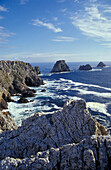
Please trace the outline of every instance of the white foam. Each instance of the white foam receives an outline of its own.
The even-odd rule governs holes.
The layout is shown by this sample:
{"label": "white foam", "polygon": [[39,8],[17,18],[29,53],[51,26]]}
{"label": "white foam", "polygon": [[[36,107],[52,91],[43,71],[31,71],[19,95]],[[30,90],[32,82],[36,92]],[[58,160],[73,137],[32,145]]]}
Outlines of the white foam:
{"label": "white foam", "polygon": [[111,113],[110,115],[107,111],[107,104],[100,103],[94,102],[87,102],[87,107],[96,112],[99,112],[105,114],[106,116],[110,116],[111,118]]}

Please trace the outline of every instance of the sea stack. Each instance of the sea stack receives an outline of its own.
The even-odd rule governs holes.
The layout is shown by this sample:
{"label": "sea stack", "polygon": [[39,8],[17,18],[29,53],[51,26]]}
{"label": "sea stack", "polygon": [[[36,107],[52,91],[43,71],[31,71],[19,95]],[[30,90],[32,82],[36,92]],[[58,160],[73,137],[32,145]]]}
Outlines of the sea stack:
{"label": "sea stack", "polygon": [[106,65],[102,62],[98,62],[100,63],[96,66],[99,67],[105,67]]}
{"label": "sea stack", "polygon": [[70,70],[68,66],[65,62],[65,60],[61,60],[57,61],[53,67],[52,71],[51,72],[51,73],[62,72],[70,71]]}
{"label": "sea stack", "polygon": [[79,67],[79,70],[92,70],[92,67],[88,64],[84,65],[83,65]]}

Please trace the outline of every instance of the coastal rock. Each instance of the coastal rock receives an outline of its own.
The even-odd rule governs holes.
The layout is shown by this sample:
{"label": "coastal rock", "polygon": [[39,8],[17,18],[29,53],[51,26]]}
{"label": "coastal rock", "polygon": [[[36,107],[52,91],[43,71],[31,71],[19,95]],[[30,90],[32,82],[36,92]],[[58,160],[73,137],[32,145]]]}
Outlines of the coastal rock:
{"label": "coastal rock", "polygon": [[79,67],[79,70],[92,70],[92,67],[88,64],[84,65],[83,65]]}
{"label": "coastal rock", "polygon": [[18,103],[28,103],[29,102],[26,98],[22,97],[18,100]]}
{"label": "coastal rock", "polygon": [[32,89],[25,89],[27,90],[23,90],[22,93],[22,97],[35,97],[36,94],[33,93],[37,92]]}
{"label": "coastal rock", "polygon": [[65,62],[65,60],[60,60],[56,62],[51,72],[52,73],[59,72],[63,72],[70,71],[69,67],[68,66]]}
{"label": "coastal rock", "polygon": [[83,100],[76,101],[72,100],[67,101],[62,110],[57,111],[52,114],[47,114],[47,115],[42,112],[36,114],[28,118],[22,122],[22,126],[17,129],[17,130],[6,132],[0,135],[0,169],[11,169],[15,168],[24,169],[74,169],[97,169],[95,168],[101,169],[108,168],[111,164],[110,162],[111,158],[111,137],[108,130],[104,127],[100,125],[97,121],[92,118],[86,106],[86,102]]}
{"label": "coastal rock", "polygon": [[41,92],[46,92],[46,89],[42,89]]}
{"label": "coastal rock", "polygon": [[99,67],[105,67],[106,65],[102,62],[98,62],[100,63],[96,66]]}
{"label": "coastal rock", "polygon": [[[25,63],[21,61],[0,61],[0,108],[3,109],[8,107],[6,102],[10,100],[9,99],[11,100],[10,95],[12,95],[16,93],[21,93],[25,90],[27,89],[27,91],[31,89],[28,88],[28,86],[35,86],[37,87],[43,84],[43,80],[37,75],[40,73],[40,70],[38,66],[34,67],[32,67],[32,65],[28,63]],[[5,98],[3,98],[3,93],[5,96]]]}
{"label": "coastal rock", "polygon": [[0,133],[4,131],[17,129],[17,126],[13,119],[12,120],[10,112],[1,112],[0,110]]}
{"label": "coastal rock", "polygon": [[38,66],[35,66],[34,69],[35,70],[37,74],[41,74],[40,69]]}

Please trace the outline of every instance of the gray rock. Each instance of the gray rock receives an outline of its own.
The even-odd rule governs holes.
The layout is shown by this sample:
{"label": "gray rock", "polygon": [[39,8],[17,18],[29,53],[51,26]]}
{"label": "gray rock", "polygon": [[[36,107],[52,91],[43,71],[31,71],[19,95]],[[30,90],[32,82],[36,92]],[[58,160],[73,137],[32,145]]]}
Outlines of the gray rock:
{"label": "gray rock", "polygon": [[69,67],[68,66],[65,62],[65,60],[60,60],[56,62],[51,72],[51,73],[62,72],[70,71]]}
{"label": "gray rock", "polygon": [[104,127],[100,125],[97,121],[92,118],[86,106],[86,102],[83,100],[76,101],[72,100],[68,100],[65,104],[62,110],[57,111],[52,114],[47,115],[42,112],[36,114],[28,118],[22,122],[22,126],[15,130],[7,132],[0,134],[0,169],[44,169],[44,170],[51,169],[85,169],[102,169],[110,167],[111,153],[111,137],[108,130]]}
{"label": "gray rock", "polygon": [[0,133],[4,131],[17,129],[17,126],[13,119],[12,117],[11,119],[11,115],[10,112],[1,112],[0,110]]}
{"label": "gray rock", "polygon": [[92,67],[88,64],[84,65],[83,65],[79,67],[79,70],[92,70]]}
{"label": "gray rock", "polygon": [[98,62],[100,63],[96,66],[99,67],[105,67],[106,65],[102,62]]}

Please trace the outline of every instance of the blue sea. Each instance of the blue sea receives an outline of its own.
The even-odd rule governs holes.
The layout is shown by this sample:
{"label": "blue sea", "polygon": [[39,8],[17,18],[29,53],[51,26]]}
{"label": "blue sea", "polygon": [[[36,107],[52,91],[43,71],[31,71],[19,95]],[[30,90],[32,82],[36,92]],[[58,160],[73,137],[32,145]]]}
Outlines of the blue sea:
{"label": "blue sea", "polygon": [[[44,80],[45,84],[39,87],[33,87],[36,91],[36,96],[32,98],[27,98],[30,100],[34,99],[32,100],[34,101],[24,104],[18,104],[17,102],[13,102],[9,103],[9,109],[7,109],[11,112],[12,116],[18,125],[20,125],[22,120],[23,120],[35,113],[41,111],[45,112],[46,114],[62,108],[65,102],[66,101],[71,98],[72,99],[76,100],[81,99],[81,98],[86,100],[87,106],[89,110],[93,117],[106,127],[111,130],[111,62],[106,62],[104,63],[108,66],[103,68],[98,68],[96,67],[98,63],[96,62],[93,63],[87,62],[94,68],[90,71],[79,71],[78,69],[80,65],[87,64],[87,63],[74,62],[72,63],[67,63],[71,70],[71,72],[52,74],[50,72],[54,64],[55,63],[32,63],[33,66],[39,65],[41,72],[40,77]],[[14,96],[13,99],[17,101],[19,98],[18,96]],[[42,88],[46,90],[46,92],[41,92]]]}

